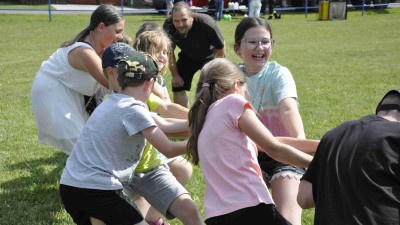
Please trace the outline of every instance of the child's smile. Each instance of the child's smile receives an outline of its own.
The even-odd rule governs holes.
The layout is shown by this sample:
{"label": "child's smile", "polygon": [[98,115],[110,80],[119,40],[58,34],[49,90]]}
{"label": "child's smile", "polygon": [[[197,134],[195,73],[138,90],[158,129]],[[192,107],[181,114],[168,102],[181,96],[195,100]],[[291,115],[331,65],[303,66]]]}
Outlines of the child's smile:
{"label": "child's smile", "polygon": [[269,32],[265,28],[261,27],[254,27],[246,31],[241,42],[240,43],[238,53],[242,59],[245,65],[247,75],[252,75],[257,73],[262,70],[265,64],[268,60],[272,52],[272,49],[266,48],[266,40],[270,40],[271,37]]}

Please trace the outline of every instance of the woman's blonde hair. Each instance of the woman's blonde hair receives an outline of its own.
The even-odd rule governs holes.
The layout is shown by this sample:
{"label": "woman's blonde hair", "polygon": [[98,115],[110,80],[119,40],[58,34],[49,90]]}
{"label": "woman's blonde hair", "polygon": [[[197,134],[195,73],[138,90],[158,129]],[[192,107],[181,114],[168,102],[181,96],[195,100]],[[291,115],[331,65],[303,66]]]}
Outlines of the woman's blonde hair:
{"label": "woman's blonde hair", "polygon": [[168,58],[167,56],[167,61],[164,67],[160,71],[160,75],[165,74],[168,69],[168,63],[171,52],[171,45],[170,40],[167,35],[163,30],[159,29],[157,29],[153,30],[145,31],[138,35],[134,42],[133,46],[136,50],[145,52],[153,56],[155,56],[155,52],[161,48],[163,47],[164,43],[166,44],[167,52]]}
{"label": "woman's blonde hair", "polygon": [[203,126],[210,105],[211,105],[216,101],[224,97],[232,91],[237,81],[244,86],[245,82],[245,77],[241,69],[234,63],[224,58],[217,58],[207,63],[207,64],[202,68],[196,91],[196,99],[189,112],[189,125],[191,133],[188,142],[187,149],[188,147],[187,158],[191,160],[196,166],[199,162],[198,149],[198,138]]}

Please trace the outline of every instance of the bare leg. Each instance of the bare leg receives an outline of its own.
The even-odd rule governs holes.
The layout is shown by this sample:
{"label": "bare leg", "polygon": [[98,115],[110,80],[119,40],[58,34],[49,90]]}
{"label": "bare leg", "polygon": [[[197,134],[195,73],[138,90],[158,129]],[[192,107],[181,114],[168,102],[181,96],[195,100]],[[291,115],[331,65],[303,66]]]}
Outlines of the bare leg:
{"label": "bare leg", "polygon": [[185,107],[188,107],[188,98],[186,92],[187,91],[180,91],[176,92],[173,92],[173,95],[174,103],[176,103]]}
{"label": "bare leg", "polygon": [[134,200],[134,202],[142,214],[142,215],[146,215],[148,213],[150,206],[150,204],[141,196],[137,195]]}
{"label": "bare leg", "polygon": [[[92,225],[107,225],[102,221],[93,217],[90,217],[90,221]],[[135,224],[138,225],[148,225],[143,219],[142,222]]]}
{"label": "bare leg", "polygon": [[168,163],[168,165],[170,168],[171,173],[175,176],[178,182],[184,186],[186,185],[190,178],[192,174],[193,168],[190,162],[187,161],[184,157],[180,156],[179,155],[176,159]]}
{"label": "bare leg", "polygon": [[[185,159],[181,156],[178,156],[176,159],[168,163],[168,165],[170,168],[171,173],[175,176],[178,182],[185,186],[189,180],[191,176],[192,172],[193,169],[191,164]],[[145,221],[155,221],[161,217],[161,215],[155,208],[151,207],[150,208],[147,213],[142,215],[146,215]]]}
{"label": "bare leg", "polygon": [[93,217],[90,217],[90,221],[92,225],[106,225],[104,222],[100,220]]}
{"label": "bare leg", "polygon": [[188,194],[184,194],[180,196],[170,205],[169,212],[175,216],[185,225],[202,225],[204,224],[201,217],[200,213],[196,205],[193,200],[192,200]]}
{"label": "bare leg", "polygon": [[297,204],[297,197],[300,181],[294,178],[284,177],[278,177],[271,182],[272,194],[273,199],[275,202],[277,209],[282,215],[285,218],[294,225],[301,225],[301,215],[302,211],[301,207]]}

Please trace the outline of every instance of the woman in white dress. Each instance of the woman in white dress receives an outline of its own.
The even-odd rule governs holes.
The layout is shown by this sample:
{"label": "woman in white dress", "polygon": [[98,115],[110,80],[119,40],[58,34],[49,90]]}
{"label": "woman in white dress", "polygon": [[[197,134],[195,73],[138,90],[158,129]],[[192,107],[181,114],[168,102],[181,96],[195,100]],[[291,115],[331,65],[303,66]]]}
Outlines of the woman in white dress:
{"label": "woman in white dress", "polygon": [[89,116],[85,109],[85,105],[84,96],[93,96],[100,85],[108,88],[108,83],[106,78],[103,74],[101,62],[101,55],[106,47],[112,43],[122,39],[122,34],[124,30],[124,19],[116,9],[111,5],[101,5],[91,15],[90,25],[72,39],[63,43],[59,49],[46,61],[43,62],[33,82],[31,93],[31,105],[35,117],[38,133],[38,139],[39,143],[54,146],[69,155],[85,123]]}

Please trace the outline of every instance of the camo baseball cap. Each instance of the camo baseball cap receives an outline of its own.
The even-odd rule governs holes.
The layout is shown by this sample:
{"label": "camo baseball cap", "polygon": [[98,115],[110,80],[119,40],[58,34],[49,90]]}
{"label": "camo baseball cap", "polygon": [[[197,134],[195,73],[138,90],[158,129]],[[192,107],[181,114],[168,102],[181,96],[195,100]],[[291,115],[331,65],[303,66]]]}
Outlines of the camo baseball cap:
{"label": "camo baseball cap", "polygon": [[[122,75],[133,78],[147,80],[151,78],[155,78],[159,72],[158,66],[155,59],[147,53],[139,51],[128,51],[119,62],[118,67],[125,66],[124,74],[118,74],[119,76]],[[120,69],[117,70],[120,71]]]}
{"label": "camo baseball cap", "polygon": [[133,47],[123,42],[116,42],[107,47],[104,51],[102,55],[102,68],[113,67],[117,66],[119,62],[127,51],[134,51]]}

